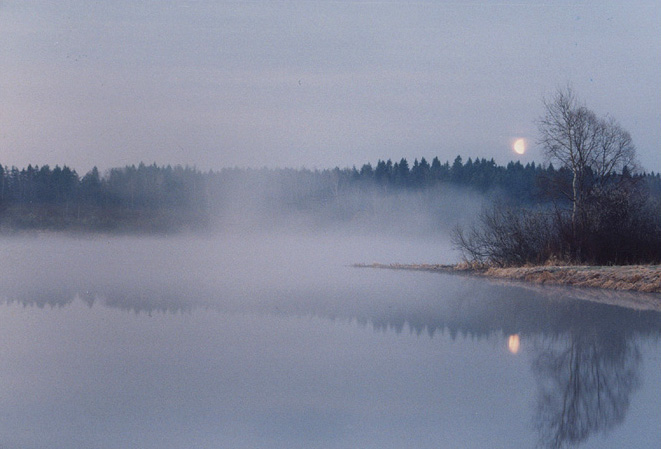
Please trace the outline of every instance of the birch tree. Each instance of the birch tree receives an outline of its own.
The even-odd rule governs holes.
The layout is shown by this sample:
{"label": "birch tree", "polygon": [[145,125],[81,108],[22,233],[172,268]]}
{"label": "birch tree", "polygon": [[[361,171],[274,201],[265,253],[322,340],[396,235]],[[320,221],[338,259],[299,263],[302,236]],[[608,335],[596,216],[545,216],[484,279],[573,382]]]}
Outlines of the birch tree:
{"label": "birch tree", "polygon": [[563,90],[558,90],[553,97],[544,101],[545,114],[537,121],[540,137],[539,142],[548,161],[552,163],[557,163],[570,170],[572,175],[571,188],[561,191],[572,204],[572,227],[575,233],[585,213],[585,201],[597,185],[602,185],[625,168],[632,169],[636,166],[635,149],[630,134],[625,130],[611,117],[601,118],[580,102],[571,88],[567,87]]}

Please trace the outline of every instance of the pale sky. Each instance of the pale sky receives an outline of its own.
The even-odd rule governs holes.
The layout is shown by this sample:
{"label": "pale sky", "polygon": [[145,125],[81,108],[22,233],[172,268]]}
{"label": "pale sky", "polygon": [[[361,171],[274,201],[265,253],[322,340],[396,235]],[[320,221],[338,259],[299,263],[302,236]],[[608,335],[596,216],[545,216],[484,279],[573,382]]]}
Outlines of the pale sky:
{"label": "pale sky", "polygon": [[[329,168],[357,165],[382,159],[419,158],[451,160],[456,156],[495,158],[497,162],[544,160],[536,144],[536,120],[542,113],[542,99],[568,83],[594,112],[613,115],[632,135],[644,170],[661,171],[661,1],[520,1],[516,2],[370,1],[206,1],[126,0],[0,1],[0,164],[12,166],[66,164],[83,174],[96,164],[101,169],[140,163],[194,165],[203,170],[232,166]],[[515,138],[527,139],[527,153],[521,157],[511,150]]]}

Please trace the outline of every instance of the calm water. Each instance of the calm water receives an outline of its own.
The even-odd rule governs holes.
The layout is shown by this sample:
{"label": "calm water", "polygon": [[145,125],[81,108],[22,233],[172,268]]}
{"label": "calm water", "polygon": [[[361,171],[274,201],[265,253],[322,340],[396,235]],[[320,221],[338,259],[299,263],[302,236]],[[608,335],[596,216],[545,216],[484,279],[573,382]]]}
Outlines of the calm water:
{"label": "calm water", "polygon": [[635,311],[466,278],[438,274],[349,268],[351,262],[450,262],[453,257],[442,242],[366,237],[255,235],[214,238],[131,238],[77,239],[54,237],[3,238],[0,277],[0,447],[5,448],[470,448],[578,447],[583,448],[661,448],[661,359],[660,355],[661,313]]}

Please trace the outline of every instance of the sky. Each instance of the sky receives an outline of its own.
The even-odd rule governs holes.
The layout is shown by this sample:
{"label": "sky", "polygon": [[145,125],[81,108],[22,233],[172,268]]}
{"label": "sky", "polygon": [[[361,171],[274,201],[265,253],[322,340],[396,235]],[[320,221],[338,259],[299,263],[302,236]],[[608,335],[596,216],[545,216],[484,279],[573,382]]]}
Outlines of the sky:
{"label": "sky", "polygon": [[[569,84],[585,104],[600,115],[610,114],[632,135],[643,170],[661,172],[661,1],[408,1],[274,1],[62,0],[0,1],[0,165],[68,165],[82,174],[96,166],[103,170],[138,162],[194,166],[203,170],[237,167],[341,168],[389,159],[438,158],[451,161],[457,156],[494,158],[500,165],[512,160],[545,162],[537,140],[536,120],[543,114],[543,99]],[[511,147],[518,137],[526,140],[526,153],[518,156]]]}

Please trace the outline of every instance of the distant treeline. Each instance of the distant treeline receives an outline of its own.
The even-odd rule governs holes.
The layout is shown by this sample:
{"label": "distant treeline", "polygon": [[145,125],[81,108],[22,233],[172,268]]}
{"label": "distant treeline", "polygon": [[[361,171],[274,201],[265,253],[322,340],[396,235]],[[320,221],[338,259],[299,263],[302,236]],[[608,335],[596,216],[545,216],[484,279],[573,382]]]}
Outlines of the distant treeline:
{"label": "distant treeline", "polygon": [[[355,168],[341,170],[335,169],[345,185],[363,183],[369,186],[379,186],[385,191],[392,189],[424,189],[444,184],[465,187],[484,193],[493,192],[501,192],[503,196],[514,202],[535,203],[548,200],[557,193],[552,190],[550,184],[551,179],[556,185],[558,179],[571,180],[571,171],[565,168],[556,169],[553,164],[543,165],[532,162],[524,165],[518,161],[509,163],[505,166],[497,165],[494,159],[468,158],[465,163],[461,156],[457,156],[451,165],[447,160],[444,164],[436,157],[429,163],[425,158],[415,159],[411,166],[404,157],[398,162],[379,160],[376,165],[366,164],[359,170]],[[645,173],[631,174],[629,169],[625,169],[623,175],[645,182],[650,190],[661,195],[661,175],[653,173]]]}
{"label": "distant treeline", "polygon": [[[96,167],[82,177],[70,167],[29,166],[23,169],[0,167],[0,228],[5,230],[22,229],[57,229],[155,232],[208,227],[230,209],[236,214],[257,207],[279,212],[296,211],[324,211],[332,219],[345,220],[362,211],[365,202],[355,200],[359,193],[382,196],[395,195],[405,192],[438,192],[450,187],[459,187],[503,197],[514,203],[526,204],[544,202],[558,196],[549,186],[549,180],[561,178],[572,179],[568,170],[531,163],[511,162],[505,166],[499,166],[492,160],[468,158],[465,162],[459,155],[452,163],[443,163],[436,157],[429,163],[424,157],[410,164],[404,157],[397,162],[379,160],[375,165],[368,163],[359,168],[315,170],[301,169],[226,169],[204,172],[192,167],[147,165],[142,164],[112,169],[101,175]],[[653,173],[630,174],[627,169],[620,176],[630,176],[643,183],[652,196],[661,197],[661,176]]]}
{"label": "distant treeline", "polygon": [[24,169],[0,167],[0,226],[4,229],[45,229],[153,231],[166,231],[187,226],[205,226],[206,210],[205,176],[197,170],[187,167],[162,167],[141,165],[111,169],[102,177],[96,167],[81,178],[75,170],[68,167],[30,166]]}

